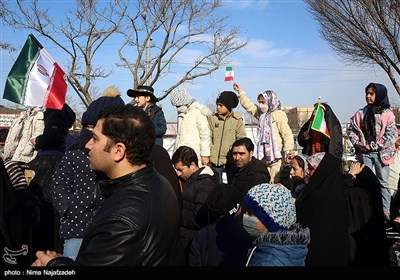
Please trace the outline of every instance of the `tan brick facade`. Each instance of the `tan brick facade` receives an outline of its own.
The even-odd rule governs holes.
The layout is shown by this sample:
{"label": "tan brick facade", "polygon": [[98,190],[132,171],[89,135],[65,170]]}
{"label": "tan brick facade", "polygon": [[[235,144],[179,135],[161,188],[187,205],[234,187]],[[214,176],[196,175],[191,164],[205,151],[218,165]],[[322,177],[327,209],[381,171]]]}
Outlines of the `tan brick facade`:
{"label": "tan brick facade", "polygon": [[286,106],[281,109],[286,112],[288,118],[289,124],[292,130],[293,134],[297,135],[301,127],[310,117],[312,113],[314,108],[312,107],[292,107]]}

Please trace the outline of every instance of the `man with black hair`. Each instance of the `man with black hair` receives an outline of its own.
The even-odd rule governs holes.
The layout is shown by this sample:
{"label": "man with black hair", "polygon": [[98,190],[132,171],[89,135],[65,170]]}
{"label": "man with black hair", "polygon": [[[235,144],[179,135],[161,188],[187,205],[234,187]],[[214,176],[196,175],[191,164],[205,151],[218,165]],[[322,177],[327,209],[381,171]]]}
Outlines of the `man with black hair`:
{"label": "man with black hair", "polygon": [[208,196],[212,189],[214,189],[218,180],[217,174],[208,166],[199,167],[198,163],[199,161],[196,152],[193,148],[186,146],[180,146],[173,155],[171,160],[176,172],[182,183],[182,192],[183,206],[182,211],[183,223],[180,230],[181,241],[187,255],[190,244],[191,241],[199,229],[207,224],[211,223],[206,204]]}
{"label": "man with black hair", "polygon": [[236,173],[233,178],[232,185],[237,188],[241,191],[243,195],[246,194],[249,189],[258,184],[264,183],[268,183],[270,180],[270,176],[269,172],[267,168],[262,161],[257,159],[253,156],[254,148],[254,144],[250,138],[246,137],[235,141],[232,145],[231,151],[235,165],[236,169]]}
{"label": "man with black hair", "polygon": [[103,172],[110,180],[100,181],[100,187],[105,199],[101,207],[95,216],[83,239],[81,247],[75,262],[52,251],[38,251],[36,255],[38,258],[33,265],[38,266],[77,265],[82,266],[158,266],[181,265],[175,262],[177,255],[176,247],[179,235],[179,208],[177,198],[171,185],[167,179],[157,173],[152,164],[148,159],[155,142],[155,128],[150,118],[142,109],[129,104],[124,106],[117,106],[102,112],[93,130],[93,136],[86,146],[89,151],[90,168],[96,171]]}

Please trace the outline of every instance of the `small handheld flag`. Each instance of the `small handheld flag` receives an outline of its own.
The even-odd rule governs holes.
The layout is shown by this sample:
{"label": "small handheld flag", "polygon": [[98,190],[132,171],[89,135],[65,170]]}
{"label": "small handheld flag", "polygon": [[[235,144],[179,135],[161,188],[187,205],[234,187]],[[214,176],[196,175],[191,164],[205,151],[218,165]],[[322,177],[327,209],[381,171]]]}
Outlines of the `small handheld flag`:
{"label": "small handheld flag", "polygon": [[320,132],[329,138],[330,138],[330,133],[327,125],[325,119],[325,114],[321,104],[318,101],[315,109],[313,113],[313,120],[311,125],[311,129],[315,130]]}
{"label": "small handheld flag", "polygon": [[9,73],[6,82],[3,98],[13,102],[30,106],[36,106],[61,110],[64,105],[67,88],[66,77],[64,72],[61,68],[32,34],[30,34],[12,68]]}
{"label": "small handheld flag", "polygon": [[226,67],[225,77],[225,81],[233,81],[234,79],[234,74],[233,67],[229,66]]}

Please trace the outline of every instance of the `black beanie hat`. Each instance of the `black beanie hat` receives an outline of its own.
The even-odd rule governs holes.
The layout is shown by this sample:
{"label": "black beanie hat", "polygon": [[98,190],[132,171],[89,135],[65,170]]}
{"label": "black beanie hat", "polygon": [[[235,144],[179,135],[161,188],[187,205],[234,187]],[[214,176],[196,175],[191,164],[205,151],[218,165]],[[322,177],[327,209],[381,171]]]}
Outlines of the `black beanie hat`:
{"label": "black beanie hat", "polygon": [[226,184],[218,184],[209,194],[207,199],[207,203],[208,209],[212,211],[221,215],[229,215],[234,216],[238,212],[243,200],[243,195],[236,187],[230,186]]}
{"label": "black beanie hat", "polygon": [[239,102],[239,100],[237,96],[234,92],[230,91],[225,91],[221,92],[216,101],[216,103],[220,103],[222,104],[230,111],[234,108],[236,108]]}
{"label": "black beanie hat", "polygon": [[126,105],[120,96],[120,92],[115,86],[110,86],[103,92],[103,96],[94,101],[88,106],[87,111],[83,113],[81,122],[83,127],[85,127],[88,125],[96,125],[97,120],[100,113],[103,109],[107,107],[111,107],[119,105]]}

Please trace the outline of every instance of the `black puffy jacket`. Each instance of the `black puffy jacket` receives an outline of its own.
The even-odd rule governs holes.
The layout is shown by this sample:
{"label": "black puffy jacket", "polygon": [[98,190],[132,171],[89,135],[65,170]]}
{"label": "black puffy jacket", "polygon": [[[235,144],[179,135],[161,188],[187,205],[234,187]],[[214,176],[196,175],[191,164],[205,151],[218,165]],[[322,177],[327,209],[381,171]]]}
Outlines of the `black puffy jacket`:
{"label": "black puffy jacket", "polygon": [[250,162],[241,169],[237,171],[232,181],[232,185],[241,191],[243,195],[247,193],[253,186],[263,183],[268,183],[270,180],[270,175],[267,169],[261,160],[257,159],[253,156]]}
{"label": "black puffy jacket", "polygon": [[179,208],[176,195],[170,183],[155,171],[153,166],[150,162],[147,167],[135,172],[113,180],[101,181],[100,186],[105,198],[102,206],[96,214],[92,223],[87,230],[77,257],[73,264],[69,258],[56,258],[49,262],[47,266],[68,265],[91,266],[164,266],[171,265],[171,260],[176,258],[176,247],[179,235]]}

